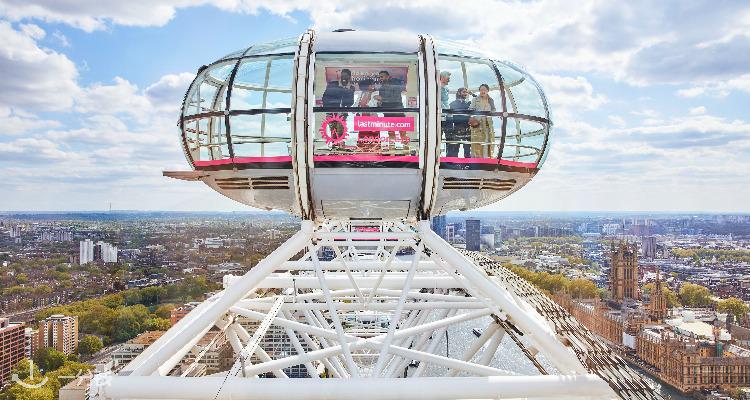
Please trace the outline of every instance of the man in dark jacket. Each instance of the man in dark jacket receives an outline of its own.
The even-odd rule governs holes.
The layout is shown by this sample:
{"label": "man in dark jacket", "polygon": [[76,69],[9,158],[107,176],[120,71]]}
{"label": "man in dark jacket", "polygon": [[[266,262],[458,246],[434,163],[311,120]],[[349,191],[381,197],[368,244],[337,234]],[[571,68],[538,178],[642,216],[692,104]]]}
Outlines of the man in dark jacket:
{"label": "man in dark jacket", "polygon": [[340,75],[340,81],[329,81],[322,97],[322,102],[324,107],[351,107],[354,102],[354,86],[351,82],[351,71],[348,69],[342,69]]}
{"label": "man in dark jacket", "polygon": [[[447,141],[457,141],[466,142],[470,141],[469,120],[469,115],[457,114],[451,114],[450,117],[449,129],[444,129],[445,137]],[[459,88],[456,93],[455,100],[449,104],[450,110],[459,111],[465,111],[469,109],[470,103],[466,99],[468,92],[466,88]],[[458,157],[459,146],[463,145],[463,150],[464,158],[471,158],[469,143],[446,143],[446,155],[449,157]]]}

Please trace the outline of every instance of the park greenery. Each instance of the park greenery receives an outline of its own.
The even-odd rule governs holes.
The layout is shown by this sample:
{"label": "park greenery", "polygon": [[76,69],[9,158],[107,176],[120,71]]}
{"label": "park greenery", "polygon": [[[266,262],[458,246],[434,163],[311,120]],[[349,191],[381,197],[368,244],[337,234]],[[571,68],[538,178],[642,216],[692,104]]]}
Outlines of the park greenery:
{"label": "park greenery", "polygon": [[215,284],[208,283],[204,277],[189,277],[178,283],[173,285],[132,289],[98,298],[53,307],[37,312],[35,316],[38,321],[54,314],[60,314],[78,316],[79,320],[79,329],[82,334],[96,336],[102,338],[104,345],[126,341],[145,331],[164,330],[170,328],[169,312],[174,306],[169,302],[183,302],[201,300],[206,292],[216,289]]}
{"label": "park greenery", "polygon": [[551,274],[547,272],[537,272],[531,271],[521,266],[513,264],[504,264],[504,266],[520,277],[530,282],[538,288],[543,290],[551,294],[563,291],[568,293],[574,298],[587,299],[601,297],[601,292],[591,280],[579,278],[577,279],[570,279],[561,274]]}
{"label": "park greenery", "polygon": [[700,285],[691,283],[685,283],[680,287],[679,294],[680,303],[687,307],[706,307],[712,305],[713,301],[709,289]]}
{"label": "park greenery", "polygon": [[718,262],[750,262],[750,250],[737,250],[715,249],[707,249],[703,248],[693,249],[672,248],[671,250],[675,257],[680,258],[690,258],[696,260],[711,260],[715,257]]}
{"label": "park greenery", "polygon": [[718,301],[717,304],[717,309],[719,312],[732,314],[738,319],[750,312],[750,308],[741,300],[735,297],[730,297],[730,298]]}

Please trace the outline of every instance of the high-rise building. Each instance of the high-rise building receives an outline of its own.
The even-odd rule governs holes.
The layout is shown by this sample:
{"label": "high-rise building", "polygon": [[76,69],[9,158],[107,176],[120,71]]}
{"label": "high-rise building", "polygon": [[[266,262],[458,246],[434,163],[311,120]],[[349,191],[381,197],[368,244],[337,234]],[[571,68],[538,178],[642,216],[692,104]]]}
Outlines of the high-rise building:
{"label": "high-rise building", "polygon": [[656,237],[652,236],[642,237],[642,255],[647,258],[652,259],[656,258]]}
{"label": "high-rise building", "polygon": [[25,325],[22,323],[10,323],[9,319],[5,318],[0,318],[0,382],[5,383],[10,380],[12,369],[17,365],[19,361],[25,357]]}
{"label": "high-rise building", "polygon": [[477,219],[467,219],[465,223],[466,227],[465,232],[466,249],[472,251],[480,251],[481,245],[480,237],[481,235],[481,221]]}
{"label": "high-rise building", "polygon": [[68,231],[58,230],[52,230],[50,231],[44,231],[41,233],[40,240],[48,242],[71,241],[72,239],[72,233]]}
{"label": "high-rise building", "polygon": [[442,238],[447,240],[446,227],[446,215],[440,215],[432,218],[431,225],[432,230],[436,233]]}
{"label": "high-rise building", "polygon": [[620,303],[625,299],[638,299],[638,274],[637,245],[621,242],[616,246],[613,241],[611,245],[611,265],[609,281],[612,298]]}
{"label": "high-rise building", "polygon": [[112,263],[117,262],[118,248],[111,244],[101,241],[94,243],[91,239],[87,239],[80,242],[80,265],[95,261],[101,261],[105,263]]}
{"label": "high-rise building", "polygon": [[20,238],[22,234],[23,228],[23,226],[21,225],[16,225],[11,228],[10,235],[11,238]]}
{"label": "high-rise building", "polygon": [[80,248],[79,255],[79,264],[83,265],[94,261],[94,244],[90,239],[86,239],[80,242],[79,247]]}
{"label": "high-rise building", "polygon": [[24,332],[25,342],[25,357],[31,360],[39,344],[39,331],[35,329],[26,327]]}
{"label": "high-rise building", "polygon": [[601,230],[602,228],[602,233],[609,236],[613,236],[616,235],[621,228],[621,224],[603,224]]}
{"label": "high-rise building", "polygon": [[105,263],[113,263],[117,262],[118,248],[111,244],[100,241],[96,243],[95,254],[95,259],[101,261]]}
{"label": "high-rise building", "polygon": [[455,242],[456,226],[455,224],[449,224],[447,225],[446,226],[446,235],[445,239],[450,243]]}
{"label": "high-rise building", "polygon": [[41,321],[39,328],[39,341],[40,347],[53,348],[68,355],[76,352],[78,341],[78,316],[67,316],[60,314],[55,314]]}

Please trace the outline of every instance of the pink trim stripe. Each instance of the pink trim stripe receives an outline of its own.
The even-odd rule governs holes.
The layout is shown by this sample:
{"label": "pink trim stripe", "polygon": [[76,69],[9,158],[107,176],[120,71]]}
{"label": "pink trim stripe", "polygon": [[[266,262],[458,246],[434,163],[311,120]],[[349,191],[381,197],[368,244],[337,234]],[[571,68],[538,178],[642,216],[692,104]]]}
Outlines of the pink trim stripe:
{"label": "pink trim stripe", "polygon": [[312,160],[324,162],[326,161],[341,162],[387,162],[391,161],[400,162],[419,162],[419,156],[394,156],[372,155],[324,155],[322,156],[314,156]]}
{"label": "pink trim stripe", "polygon": [[234,158],[234,163],[240,164],[247,163],[273,162],[292,162],[292,156],[272,156],[270,157],[242,157]]}
{"label": "pink trim stripe", "polygon": [[469,164],[490,164],[510,166],[516,167],[531,168],[536,168],[538,164],[534,163],[529,163],[505,160],[500,160],[493,158],[471,158],[449,157],[440,157],[440,162],[456,163]]}
{"label": "pink trim stripe", "polygon": [[195,166],[206,166],[225,165],[230,164],[232,163],[232,159],[222,159],[220,160],[212,160],[200,161],[198,160],[194,161]]}
{"label": "pink trim stripe", "polygon": [[237,164],[258,163],[266,162],[267,163],[276,163],[291,162],[292,160],[291,156],[275,156],[271,157],[242,157],[230,159],[213,160],[199,161],[194,161],[195,166],[203,167],[204,166],[208,166],[225,165],[233,163]]}

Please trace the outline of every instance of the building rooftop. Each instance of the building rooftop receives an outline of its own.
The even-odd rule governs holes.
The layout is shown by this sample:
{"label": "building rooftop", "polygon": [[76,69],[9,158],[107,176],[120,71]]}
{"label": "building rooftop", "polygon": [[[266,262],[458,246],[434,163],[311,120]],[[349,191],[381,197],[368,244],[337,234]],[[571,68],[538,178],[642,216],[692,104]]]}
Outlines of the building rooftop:
{"label": "building rooftop", "polygon": [[142,333],[126,343],[146,345],[151,345],[163,335],[166,331],[149,331]]}

